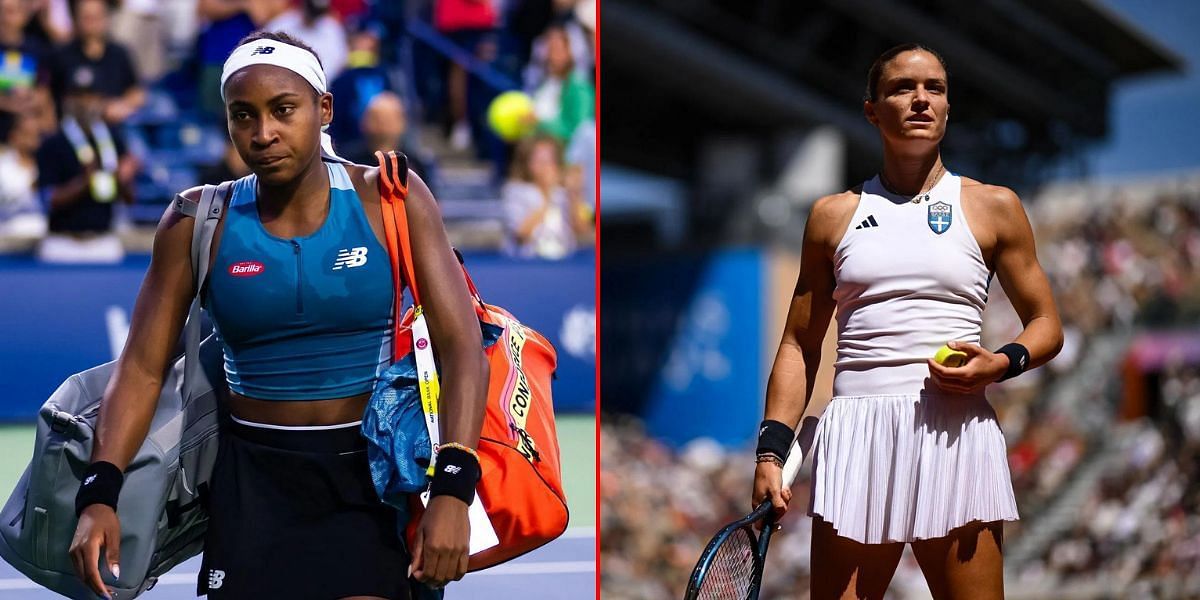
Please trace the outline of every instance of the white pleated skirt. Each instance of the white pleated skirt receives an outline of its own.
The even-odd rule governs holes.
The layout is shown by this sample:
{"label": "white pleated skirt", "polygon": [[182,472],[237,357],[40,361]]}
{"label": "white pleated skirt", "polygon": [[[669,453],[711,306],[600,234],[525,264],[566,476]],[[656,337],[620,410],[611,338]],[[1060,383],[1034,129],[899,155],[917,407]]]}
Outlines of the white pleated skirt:
{"label": "white pleated skirt", "polygon": [[1007,459],[1006,444],[992,407],[983,396],[938,395],[924,392],[917,394],[834,397],[820,417],[812,446],[813,464],[812,487],[808,514],[832,524],[839,535],[864,543],[906,542],[942,537],[955,528],[976,521],[1019,520]]}

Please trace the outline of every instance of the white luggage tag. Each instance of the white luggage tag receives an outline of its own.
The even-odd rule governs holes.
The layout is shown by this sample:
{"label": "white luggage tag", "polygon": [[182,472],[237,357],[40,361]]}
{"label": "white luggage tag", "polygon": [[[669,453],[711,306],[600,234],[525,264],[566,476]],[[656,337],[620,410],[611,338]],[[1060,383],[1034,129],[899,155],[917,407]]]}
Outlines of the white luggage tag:
{"label": "white luggage tag", "polygon": [[[414,307],[412,333],[421,401],[431,445],[430,465],[427,472],[432,477],[437,453],[440,447],[439,414],[438,402],[440,395],[440,388],[437,371],[426,320],[421,307]],[[469,554],[474,554],[498,545],[499,541],[477,491],[474,500],[469,507],[468,514],[470,529]],[[428,506],[429,491],[425,490],[420,495],[423,506]]]}

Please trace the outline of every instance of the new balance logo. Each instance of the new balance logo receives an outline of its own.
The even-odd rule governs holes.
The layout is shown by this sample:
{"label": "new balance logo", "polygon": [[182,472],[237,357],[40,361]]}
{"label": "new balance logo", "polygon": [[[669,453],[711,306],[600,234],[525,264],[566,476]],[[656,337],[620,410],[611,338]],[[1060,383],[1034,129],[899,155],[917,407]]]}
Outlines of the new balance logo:
{"label": "new balance logo", "polygon": [[218,589],[222,586],[225,575],[225,572],[221,570],[211,569],[208,578],[208,585],[209,589]]}
{"label": "new balance logo", "polygon": [[97,476],[94,474],[86,478],[83,483],[84,486],[90,485],[96,478]]}
{"label": "new balance logo", "polygon": [[368,247],[355,247],[350,249],[345,249],[339,250],[334,264],[331,270],[339,270],[343,268],[350,268],[362,266],[367,262]]}
{"label": "new balance logo", "polygon": [[258,46],[251,52],[251,56],[263,54],[272,54],[275,48],[271,46]]}
{"label": "new balance logo", "polygon": [[461,467],[454,465],[446,465],[443,471],[455,475],[459,474],[461,471]]}
{"label": "new balance logo", "polygon": [[861,222],[855,229],[862,229],[880,226],[873,215],[869,215],[866,219]]}

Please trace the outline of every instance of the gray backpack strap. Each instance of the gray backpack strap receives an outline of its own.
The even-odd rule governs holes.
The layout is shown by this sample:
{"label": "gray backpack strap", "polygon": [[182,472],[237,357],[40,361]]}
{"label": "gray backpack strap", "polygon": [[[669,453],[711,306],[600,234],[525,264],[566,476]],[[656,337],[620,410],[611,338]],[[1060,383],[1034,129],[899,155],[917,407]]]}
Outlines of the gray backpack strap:
{"label": "gray backpack strap", "polygon": [[185,198],[183,194],[176,194],[171,207],[174,211],[186,216],[190,216],[194,217],[197,211],[198,203],[194,203]]}
{"label": "gray backpack strap", "polygon": [[[232,182],[225,182],[217,186],[205,185],[198,203],[194,204],[196,213],[191,250],[191,258],[196,288],[196,295],[191,304],[185,327],[185,342],[186,356],[184,373],[185,389],[189,389],[187,381],[202,375],[199,354],[199,348],[201,341],[201,297],[209,272],[212,243],[217,225],[222,217],[225,207],[225,200],[228,195]],[[184,397],[185,404],[190,400]],[[185,205],[192,204],[184,200]]]}
{"label": "gray backpack strap", "polygon": [[193,271],[195,275],[197,299],[206,281],[210,264],[212,240],[215,234],[216,227],[223,215],[225,204],[232,182],[224,182],[217,186],[208,185],[204,186],[200,201],[196,206],[197,218],[193,234],[192,255]]}

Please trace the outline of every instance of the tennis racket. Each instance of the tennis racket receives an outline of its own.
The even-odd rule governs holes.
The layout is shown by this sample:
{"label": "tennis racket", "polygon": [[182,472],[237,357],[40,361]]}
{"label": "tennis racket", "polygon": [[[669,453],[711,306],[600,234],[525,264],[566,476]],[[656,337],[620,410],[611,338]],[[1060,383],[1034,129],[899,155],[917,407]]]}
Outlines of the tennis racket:
{"label": "tennis racket", "polygon": [[[725,526],[709,542],[694,569],[683,600],[757,600],[765,561],[773,529],[773,512],[769,498],[756,507],[754,511],[744,517]],[[783,470],[782,478],[783,488],[791,487],[803,461],[803,452],[798,442],[794,442]],[[762,532],[756,535],[753,524],[763,521]]]}

